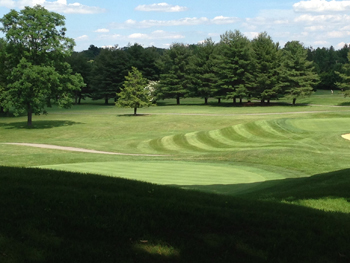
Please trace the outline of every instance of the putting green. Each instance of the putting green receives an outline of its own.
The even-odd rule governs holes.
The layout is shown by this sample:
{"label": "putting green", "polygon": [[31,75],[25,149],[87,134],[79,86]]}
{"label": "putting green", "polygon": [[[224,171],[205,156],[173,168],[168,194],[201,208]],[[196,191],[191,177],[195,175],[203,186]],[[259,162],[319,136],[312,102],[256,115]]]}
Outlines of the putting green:
{"label": "putting green", "polygon": [[140,161],[121,161],[119,162],[103,162],[66,164],[38,166],[41,168],[45,168],[59,170],[72,171],[86,173],[91,173],[124,178],[166,185],[215,185],[244,184],[260,182],[271,180],[285,179],[284,175],[268,171],[260,168],[236,165],[224,165],[193,162],[173,161],[150,162]]}

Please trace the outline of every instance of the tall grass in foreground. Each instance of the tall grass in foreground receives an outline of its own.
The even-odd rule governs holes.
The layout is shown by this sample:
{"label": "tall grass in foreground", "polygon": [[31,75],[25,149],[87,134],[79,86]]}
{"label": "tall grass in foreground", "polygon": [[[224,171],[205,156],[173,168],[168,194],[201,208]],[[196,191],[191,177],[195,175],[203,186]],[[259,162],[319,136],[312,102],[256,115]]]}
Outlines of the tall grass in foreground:
{"label": "tall grass in foreground", "polygon": [[[183,190],[176,188],[88,174],[83,174],[35,169],[0,167],[0,263],[27,262],[206,262],[350,262],[350,217],[348,206],[332,207],[331,203],[344,202],[349,206],[350,194],[350,169],[310,177],[269,182],[259,190],[246,196],[234,197]],[[304,206],[302,200],[328,200],[328,208]]]}

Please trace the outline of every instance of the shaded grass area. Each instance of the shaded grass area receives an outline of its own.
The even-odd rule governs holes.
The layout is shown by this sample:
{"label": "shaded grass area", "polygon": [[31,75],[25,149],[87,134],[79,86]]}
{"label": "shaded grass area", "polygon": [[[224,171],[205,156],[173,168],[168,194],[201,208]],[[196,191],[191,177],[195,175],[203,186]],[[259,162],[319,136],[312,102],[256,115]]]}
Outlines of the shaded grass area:
{"label": "shaded grass area", "polygon": [[350,228],[350,215],[345,211],[329,212],[285,202],[293,200],[331,198],[342,199],[349,204],[350,198],[350,169],[306,178],[268,182],[254,193],[246,196],[232,197],[178,189],[176,188],[94,175],[25,168],[0,167],[0,216],[0,261],[5,263],[20,262],[269,262],[349,262]]}

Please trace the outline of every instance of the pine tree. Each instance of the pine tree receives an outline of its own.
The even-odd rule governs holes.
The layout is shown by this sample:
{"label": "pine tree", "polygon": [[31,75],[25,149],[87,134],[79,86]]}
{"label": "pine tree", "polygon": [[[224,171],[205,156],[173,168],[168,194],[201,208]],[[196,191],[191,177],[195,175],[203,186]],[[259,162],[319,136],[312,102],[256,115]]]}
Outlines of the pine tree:
{"label": "pine tree", "polygon": [[242,98],[249,96],[247,86],[250,73],[250,67],[252,52],[250,41],[237,30],[233,32],[229,31],[222,35],[220,43],[217,49],[218,51],[215,56],[215,65],[214,70],[217,77],[217,97],[220,98],[233,99],[234,104],[238,97],[242,103]]}
{"label": "pine tree", "polygon": [[134,115],[137,115],[137,108],[147,107],[152,105],[152,97],[150,93],[149,89],[146,88],[148,84],[148,80],[142,77],[142,73],[138,71],[134,66],[125,78],[125,80],[121,92],[117,94],[119,98],[115,105],[120,107],[133,108],[134,110]]}
{"label": "pine tree", "polygon": [[267,100],[268,104],[271,99],[275,99],[283,95],[281,89],[277,86],[279,74],[278,71],[280,64],[280,58],[279,45],[278,43],[274,43],[270,36],[268,36],[266,32],[262,33],[252,41],[253,54],[252,65],[252,75],[250,76],[249,91],[252,95],[254,97],[261,99],[261,103]]}
{"label": "pine tree", "polygon": [[122,87],[123,83],[125,79],[125,76],[130,68],[127,56],[125,52],[117,47],[102,49],[98,56],[94,60],[93,64],[91,80],[91,97],[95,100],[100,99],[104,99],[106,104],[108,104],[109,99],[114,98],[116,99],[116,93],[118,93]]}
{"label": "pine tree", "polygon": [[342,80],[338,82],[337,81],[336,86],[343,91],[345,97],[346,97],[350,96],[350,52],[348,52],[348,59],[349,63],[343,64],[341,72],[336,72],[336,73],[341,79]]}
{"label": "pine tree", "polygon": [[180,103],[180,99],[190,96],[190,80],[188,76],[188,69],[189,59],[191,55],[191,51],[188,47],[183,44],[173,44],[165,53],[158,62],[158,67],[162,70],[162,74],[160,74],[160,80],[156,90],[157,98],[161,99],[170,98],[176,98],[178,106]]}
{"label": "pine tree", "polygon": [[311,95],[313,92],[313,87],[317,85],[319,81],[319,78],[316,72],[312,61],[307,61],[307,50],[297,41],[291,41],[286,44],[282,52],[282,64],[280,70],[280,82],[278,86],[285,92],[285,95],[293,100],[293,106],[295,103],[297,98]]}
{"label": "pine tree", "polygon": [[205,99],[205,104],[209,103],[208,102],[208,98],[214,95],[217,89],[216,87],[217,79],[213,67],[214,67],[213,54],[215,50],[216,46],[210,37],[202,43],[196,46],[194,50],[194,54],[190,57],[189,61],[188,70],[188,76],[190,80],[189,86],[191,91],[191,95],[195,97],[200,97]]}

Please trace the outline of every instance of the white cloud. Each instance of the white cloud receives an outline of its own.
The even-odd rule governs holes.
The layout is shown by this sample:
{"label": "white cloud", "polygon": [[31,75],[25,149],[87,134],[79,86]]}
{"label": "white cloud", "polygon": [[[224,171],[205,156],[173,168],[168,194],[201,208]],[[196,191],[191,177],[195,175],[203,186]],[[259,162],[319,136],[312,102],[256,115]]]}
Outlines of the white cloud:
{"label": "white cloud", "polygon": [[87,40],[90,38],[86,35],[81,35],[83,36],[80,36],[74,39],[77,41],[82,41]]}
{"label": "white cloud", "polygon": [[71,13],[84,14],[91,14],[105,12],[105,9],[98,7],[88,6],[77,3],[68,4],[66,0],[59,0],[51,2],[50,2],[46,0],[21,0],[17,1],[11,0],[0,0],[0,7],[3,6],[3,7],[12,8],[18,8],[22,9],[26,6],[32,6],[39,5],[43,6],[49,10],[52,11],[60,13],[66,13],[73,14]]}
{"label": "white cloud", "polygon": [[8,8],[15,8],[16,4],[15,1],[11,0],[0,0],[0,7],[2,6]]}
{"label": "white cloud", "polygon": [[247,38],[252,39],[256,38],[259,34],[259,32],[245,32],[243,33]]}
{"label": "white cloud", "polygon": [[126,36],[126,35],[115,34],[111,35],[101,35],[100,38],[103,39],[113,39],[129,41],[141,40],[170,39],[181,39],[185,38],[185,36],[177,33],[162,31],[164,30],[157,30],[148,34],[140,33],[134,33]]}
{"label": "white cloud", "polygon": [[325,36],[325,38],[342,38],[346,37],[350,35],[350,32],[348,31],[329,31],[331,32],[327,32]]}
{"label": "white cloud", "polygon": [[227,17],[219,16],[212,19],[206,17],[202,17],[198,18],[197,17],[189,18],[183,18],[175,20],[150,20],[136,21],[131,19],[127,20],[123,23],[112,23],[112,27],[121,29],[128,28],[144,28],[164,26],[193,26],[197,25],[224,24],[232,24],[238,22],[240,18],[232,17]]}
{"label": "white cloud", "polygon": [[322,45],[320,46],[325,45],[323,46],[328,45],[329,45],[329,42],[327,41],[322,40],[320,41],[314,41],[313,44],[318,46]]}
{"label": "white cloud", "polygon": [[211,23],[214,24],[231,24],[235,23],[239,21],[239,19],[235,17],[231,17],[217,16],[210,20]]}
{"label": "white cloud", "polygon": [[346,43],[349,47],[350,43],[341,42],[339,43],[335,46],[339,49],[343,48]]}
{"label": "white cloud", "polygon": [[295,22],[308,23],[313,23],[311,24],[318,23],[326,23],[330,25],[334,24],[335,23],[345,23],[350,21],[350,16],[348,15],[319,15],[303,14],[305,15],[301,15],[295,18]]}
{"label": "white cloud", "polygon": [[146,5],[140,5],[135,8],[135,10],[140,11],[144,11],[148,12],[152,11],[161,12],[180,12],[188,10],[188,8],[186,7],[181,6],[177,5],[176,6],[165,3],[154,3],[156,4]]}
{"label": "white cloud", "polygon": [[305,30],[308,31],[323,31],[327,28],[326,27],[321,25],[319,26],[313,26],[305,27]]}
{"label": "white cloud", "polygon": [[333,1],[319,0],[310,0],[308,1],[301,1],[293,5],[293,8],[295,12],[340,12],[349,11],[350,9],[350,1],[339,1],[331,0]]}
{"label": "white cloud", "polygon": [[104,29],[98,29],[93,32],[102,33],[107,33],[111,30],[107,29],[103,28]]}

